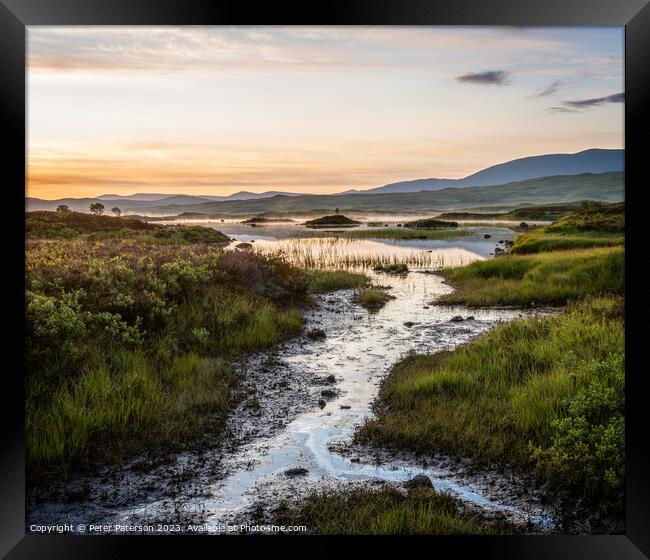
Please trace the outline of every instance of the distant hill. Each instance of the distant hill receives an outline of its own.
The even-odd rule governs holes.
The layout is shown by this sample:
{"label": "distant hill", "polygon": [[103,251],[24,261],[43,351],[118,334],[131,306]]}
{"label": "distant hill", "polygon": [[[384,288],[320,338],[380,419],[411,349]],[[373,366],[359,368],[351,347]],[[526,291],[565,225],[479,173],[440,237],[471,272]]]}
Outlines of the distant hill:
{"label": "distant hill", "polygon": [[209,202],[191,205],[149,206],[146,212],[173,215],[189,212],[193,215],[251,215],[266,212],[299,213],[318,211],[325,213],[339,207],[340,212],[440,212],[462,210],[489,209],[493,211],[505,211],[524,206],[567,203],[585,200],[616,202],[624,200],[624,180],[622,171],[598,174],[587,174],[547,177],[493,186],[459,188],[447,188],[442,190],[399,193],[379,193],[375,192],[348,194],[287,196],[279,195],[266,199],[235,201]]}
{"label": "distant hill", "polygon": [[551,154],[521,158],[492,166],[461,179],[441,179],[437,178],[398,182],[364,191],[348,191],[359,193],[376,192],[390,193],[403,192],[416,192],[424,190],[438,190],[450,187],[463,187],[495,185],[543,177],[589,173],[595,174],[616,171],[624,171],[624,150],[590,149],[573,154]]}
{"label": "distant hill", "polygon": [[170,206],[194,205],[209,202],[251,200],[264,199],[279,195],[286,196],[300,196],[300,193],[288,193],[280,191],[269,191],[262,193],[256,193],[245,191],[241,191],[227,196],[195,195],[150,193],[138,193],[131,195],[106,194],[93,198],[68,198],[53,200],[46,200],[35,198],[26,198],[26,207],[28,211],[43,211],[56,210],[57,206],[64,204],[74,211],[88,212],[90,204],[98,202],[103,203],[107,210],[114,206],[118,206],[122,211],[131,213],[138,212],[147,213],[152,206],[159,208]]}

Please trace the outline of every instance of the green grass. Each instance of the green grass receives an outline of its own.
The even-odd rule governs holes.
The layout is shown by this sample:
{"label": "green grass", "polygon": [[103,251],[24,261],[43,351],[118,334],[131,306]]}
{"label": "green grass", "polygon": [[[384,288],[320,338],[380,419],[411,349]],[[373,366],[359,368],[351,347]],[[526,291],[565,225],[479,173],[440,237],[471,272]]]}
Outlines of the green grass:
{"label": "green grass", "polygon": [[364,288],[356,291],[353,297],[353,301],[357,303],[366,309],[371,312],[375,312],[382,308],[389,301],[395,298],[381,289],[369,288]]}
{"label": "green grass", "polygon": [[310,533],[328,535],[344,534],[349,535],[407,535],[512,534],[515,529],[502,523],[489,522],[471,514],[459,512],[459,502],[451,496],[439,493],[431,489],[423,489],[404,494],[394,489],[378,490],[357,490],[346,492],[315,493],[302,500],[297,507],[282,503],[275,514],[277,524],[305,525]]}
{"label": "green grass", "polygon": [[28,239],[86,239],[93,241],[108,239],[132,239],[142,242],[165,244],[224,244],[230,241],[229,237],[214,229],[200,226],[182,225],[161,225],[135,219],[97,215],[68,211],[58,212],[41,211],[26,213],[26,234]]}
{"label": "green grass", "polygon": [[544,252],[589,248],[622,246],[624,243],[624,235],[617,233],[591,233],[587,234],[581,233],[570,234],[562,233],[550,233],[546,227],[545,230],[534,230],[518,237],[512,249],[512,253],[519,254],[530,254]]}
{"label": "green grass", "polygon": [[374,267],[373,270],[379,272],[383,272],[391,274],[405,274],[409,272],[407,264],[403,263],[391,263],[389,264],[380,264]]}
{"label": "green grass", "polygon": [[408,228],[417,229],[431,229],[450,228],[454,228],[458,226],[457,222],[440,220],[435,218],[427,218],[404,223],[404,226]]}
{"label": "green grass", "polygon": [[310,301],[306,275],[277,256],[264,257],[248,252],[229,252],[208,244],[154,244],[133,240],[79,240],[35,241],[28,243],[26,275],[26,453],[30,480],[44,480],[92,462],[113,463],[136,451],[156,453],[163,449],[197,444],[207,437],[213,445],[222,437],[223,419],[238,397],[236,377],[229,363],[237,354],[266,348],[303,330],[300,306]]}
{"label": "green grass", "polygon": [[552,305],[563,305],[570,301],[579,299],[591,294],[622,294],[624,290],[624,248],[601,248],[584,250],[548,252],[529,255],[509,255],[483,261],[478,261],[461,268],[441,270],[444,276],[456,291],[439,298],[438,303],[463,304],[471,307],[494,306],[523,306],[547,304]]}
{"label": "green grass", "polygon": [[568,215],[562,219],[548,226],[527,233],[517,238],[512,249],[513,253],[526,254],[559,250],[599,247],[620,246],[624,244],[625,211],[624,202],[610,205],[588,205],[584,208]]}
{"label": "green grass", "polygon": [[368,283],[369,279],[365,274],[359,273],[355,273],[345,270],[311,269],[305,269],[303,273],[307,276],[310,293],[315,294],[329,292],[342,289],[359,288],[363,287]]}
{"label": "green grass", "polygon": [[497,327],[478,339],[452,352],[407,356],[395,366],[381,387],[378,414],[359,431],[357,438],[391,448],[429,453],[439,451],[470,457],[481,464],[507,464],[536,473],[539,478],[555,487],[587,494],[609,509],[621,512],[624,460],[624,325],[622,297],[587,299],[558,316],[517,320]]}

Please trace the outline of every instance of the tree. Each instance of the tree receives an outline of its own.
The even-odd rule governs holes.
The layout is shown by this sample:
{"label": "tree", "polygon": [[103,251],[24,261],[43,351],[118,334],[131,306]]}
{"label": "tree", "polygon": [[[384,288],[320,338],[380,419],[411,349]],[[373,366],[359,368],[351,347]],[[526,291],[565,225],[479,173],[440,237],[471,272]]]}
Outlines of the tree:
{"label": "tree", "polygon": [[90,205],[90,210],[93,214],[97,215],[101,215],[104,211],[105,208],[103,204],[98,202],[99,203],[94,203]]}
{"label": "tree", "polygon": [[69,206],[64,204],[58,205],[57,212],[68,212],[69,210]]}
{"label": "tree", "polygon": [[119,218],[121,215],[121,211],[119,207],[115,207],[111,209],[111,213],[112,212]]}

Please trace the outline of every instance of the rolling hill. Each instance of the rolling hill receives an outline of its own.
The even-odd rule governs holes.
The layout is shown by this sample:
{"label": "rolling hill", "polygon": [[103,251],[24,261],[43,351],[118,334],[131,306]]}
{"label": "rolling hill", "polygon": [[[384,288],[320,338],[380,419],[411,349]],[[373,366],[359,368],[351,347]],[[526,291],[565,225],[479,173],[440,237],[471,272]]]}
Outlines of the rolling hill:
{"label": "rolling hill", "polygon": [[521,158],[489,167],[462,179],[442,179],[436,178],[397,182],[365,191],[347,191],[357,193],[372,192],[379,193],[416,192],[424,190],[438,190],[450,187],[464,187],[496,185],[542,177],[620,171],[624,170],[624,150],[590,149],[573,154],[550,154]]}
{"label": "rolling hill", "polygon": [[575,202],[588,199],[606,202],[616,202],[624,200],[624,179],[622,171],[598,174],[587,174],[547,177],[491,186],[443,189],[435,191],[424,191],[413,193],[370,193],[295,196],[277,195],[271,198],[239,201],[208,202],[190,205],[150,206],[146,209],[150,213],[177,215],[187,212],[206,215],[245,215],[265,212],[286,213],[301,213],[317,211],[330,212],[337,207],[342,212],[440,212],[444,211],[485,209],[505,211],[524,206]]}

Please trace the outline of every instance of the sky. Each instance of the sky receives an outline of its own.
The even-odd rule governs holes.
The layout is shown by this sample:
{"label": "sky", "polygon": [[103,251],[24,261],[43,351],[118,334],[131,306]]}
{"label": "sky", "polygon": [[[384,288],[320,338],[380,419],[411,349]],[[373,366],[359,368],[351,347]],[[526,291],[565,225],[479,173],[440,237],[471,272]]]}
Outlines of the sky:
{"label": "sky", "polygon": [[243,190],[258,192],[271,190],[319,194],[371,188],[398,181],[422,178],[461,178],[485,167],[520,157],[550,153],[571,153],[590,148],[624,148],[624,31],[622,27],[572,28],[482,27],[202,27],[28,27],[28,163],[27,196],[49,199],[143,192],[224,195]]}

